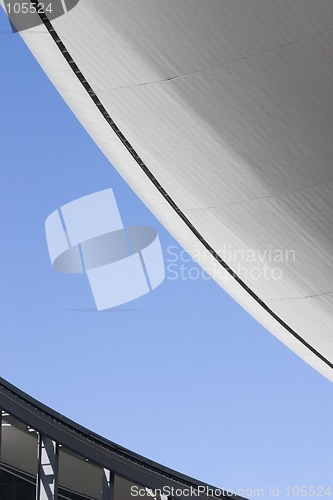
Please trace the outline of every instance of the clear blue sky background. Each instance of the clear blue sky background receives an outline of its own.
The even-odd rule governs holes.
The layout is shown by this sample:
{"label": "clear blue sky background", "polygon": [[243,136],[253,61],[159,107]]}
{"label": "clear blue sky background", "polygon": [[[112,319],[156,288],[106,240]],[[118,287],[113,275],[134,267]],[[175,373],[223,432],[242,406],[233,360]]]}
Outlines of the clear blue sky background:
{"label": "clear blue sky background", "polygon": [[[5,14],[0,10],[1,104],[1,248],[1,376],[58,411],[118,443],[159,462],[210,483],[237,491],[241,488],[263,488],[268,499],[270,486],[280,486],[280,498],[289,498],[284,488],[288,485],[331,485],[333,493],[333,386],[279,342],[240,307],[212,280],[167,280],[152,293],[114,310],[96,313],[86,277],[56,273],[50,265],[44,234],[44,221],[51,212],[62,205],[81,196],[110,187],[114,190],[124,222],[128,225],[150,225],[158,230],[166,258],[170,244],[182,252],[180,247],[139,200],[101,153],[58,94],[17,34],[12,34]],[[196,263],[184,263],[187,269],[197,268]]]}

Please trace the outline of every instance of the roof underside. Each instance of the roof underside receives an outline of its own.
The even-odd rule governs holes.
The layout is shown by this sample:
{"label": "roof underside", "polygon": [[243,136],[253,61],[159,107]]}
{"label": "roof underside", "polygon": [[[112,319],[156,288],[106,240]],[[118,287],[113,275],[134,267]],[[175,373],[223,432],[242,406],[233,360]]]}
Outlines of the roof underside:
{"label": "roof underside", "polygon": [[[331,0],[250,0],[146,0],[108,1],[81,0],[73,10],[52,22],[20,33],[33,54],[96,143],[134,190],[171,233],[219,284],[272,333],[325,376],[333,380],[332,301],[333,198],[332,193],[332,88],[333,8]],[[118,136],[110,118],[122,132]]]}

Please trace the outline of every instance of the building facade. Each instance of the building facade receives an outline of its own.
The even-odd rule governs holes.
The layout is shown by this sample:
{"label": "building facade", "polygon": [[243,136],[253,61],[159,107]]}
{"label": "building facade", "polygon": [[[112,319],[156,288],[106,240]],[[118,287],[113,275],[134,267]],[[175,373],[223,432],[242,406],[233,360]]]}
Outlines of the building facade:
{"label": "building facade", "polygon": [[163,500],[194,498],[231,498],[235,500],[242,500],[240,497],[222,489],[208,485],[156,463],[103,438],[45,406],[2,379],[0,379],[0,500],[129,500],[137,498]]}

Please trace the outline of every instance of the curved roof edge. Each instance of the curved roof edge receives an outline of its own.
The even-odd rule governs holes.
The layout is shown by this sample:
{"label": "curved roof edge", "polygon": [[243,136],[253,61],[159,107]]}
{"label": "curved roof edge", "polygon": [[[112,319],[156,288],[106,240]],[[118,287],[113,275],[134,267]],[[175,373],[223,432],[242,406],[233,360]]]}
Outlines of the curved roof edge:
{"label": "curved roof edge", "polygon": [[[216,491],[220,489],[202,482],[157,463],[116,444],[85,428],[48,407],[0,377],[0,410],[5,411],[26,425],[31,427],[41,434],[64,446],[73,452],[101,467],[108,469],[126,479],[153,490],[161,489],[165,486],[176,489],[182,489],[187,490],[191,488],[197,489],[199,485]],[[206,497],[208,496],[204,494],[197,498],[232,498],[236,500],[244,500],[244,498],[236,495]]]}
{"label": "curved roof edge", "polygon": [[45,72],[74,113],[101,150],[130,186],[171,234],[217,283],[260,323],[275,336],[309,364],[333,382],[333,364],[304,340],[300,334],[296,332],[272,311],[268,305],[262,300],[229,268],[189,222],[140,158],[99,101],[97,96],[84,77],[51,23],[44,14],[40,14],[43,19],[44,25],[21,32],[21,36]]}

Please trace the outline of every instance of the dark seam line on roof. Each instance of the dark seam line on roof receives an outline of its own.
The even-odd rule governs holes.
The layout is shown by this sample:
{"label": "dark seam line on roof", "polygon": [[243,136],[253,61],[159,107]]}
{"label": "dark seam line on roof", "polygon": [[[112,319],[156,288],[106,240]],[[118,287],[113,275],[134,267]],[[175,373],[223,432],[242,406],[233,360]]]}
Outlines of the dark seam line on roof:
{"label": "dark seam line on roof", "polygon": [[260,51],[254,53],[217,64],[206,68],[202,68],[191,72],[179,75],[172,76],[161,80],[157,80],[145,82],[137,83],[115,87],[110,87],[101,89],[100,92],[104,92],[110,90],[119,90],[138,87],[143,86],[161,84],[171,81],[182,79],[189,77],[226,66],[226,65],[235,63],[259,56],[265,54],[269,52],[278,50],[287,46],[303,42],[326,33],[332,31],[332,29],[325,29],[324,31],[316,33],[300,39],[284,43],[271,48]]}
{"label": "dark seam line on roof", "polygon": [[327,180],[323,182],[317,183],[303,187],[286,191],[282,191],[272,194],[255,198],[250,198],[246,200],[237,201],[229,203],[208,206],[188,208],[187,207],[186,211],[191,211],[191,212],[207,210],[225,208],[232,206],[243,204],[249,204],[254,202],[279,198],[286,197],[290,195],[299,191],[304,191],[308,189],[329,184],[329,183],[333,182],[333,178]]}
{"label": "dark seam line on roof", "polygon": [[272,298],[266,300],[274,301],[293,300],[308,299],[320,297],[324,297],[328,295],[332,295],[333,293],[333,292],[324,292],[322,293],[315,294],[313,295],[309,295],[301,297],[295,297],[277,298]]}
{"label": "dark seam line on roof", "polygon": [[[52,38],[68,63],[73,72],[87,92],[99,111],[115,133],[138,164],[166,200],[185,223],[192,232],[215,259],[242,287],[267,312],[282,326],[314,354],[326,364],[333,369],[333,363],[327,359],[296,332],[286,323],[264,302],[260,298],[229,266],[214,250],[185,215],[161,185],[117,126],[110,116],[100,100],[85,78],[81,71],[72,58],[66,47],[55,30],[52,24],[44,13],[40,11],[39,15]],[[29,1],[37,7],[40,2],[33,0]]]}

